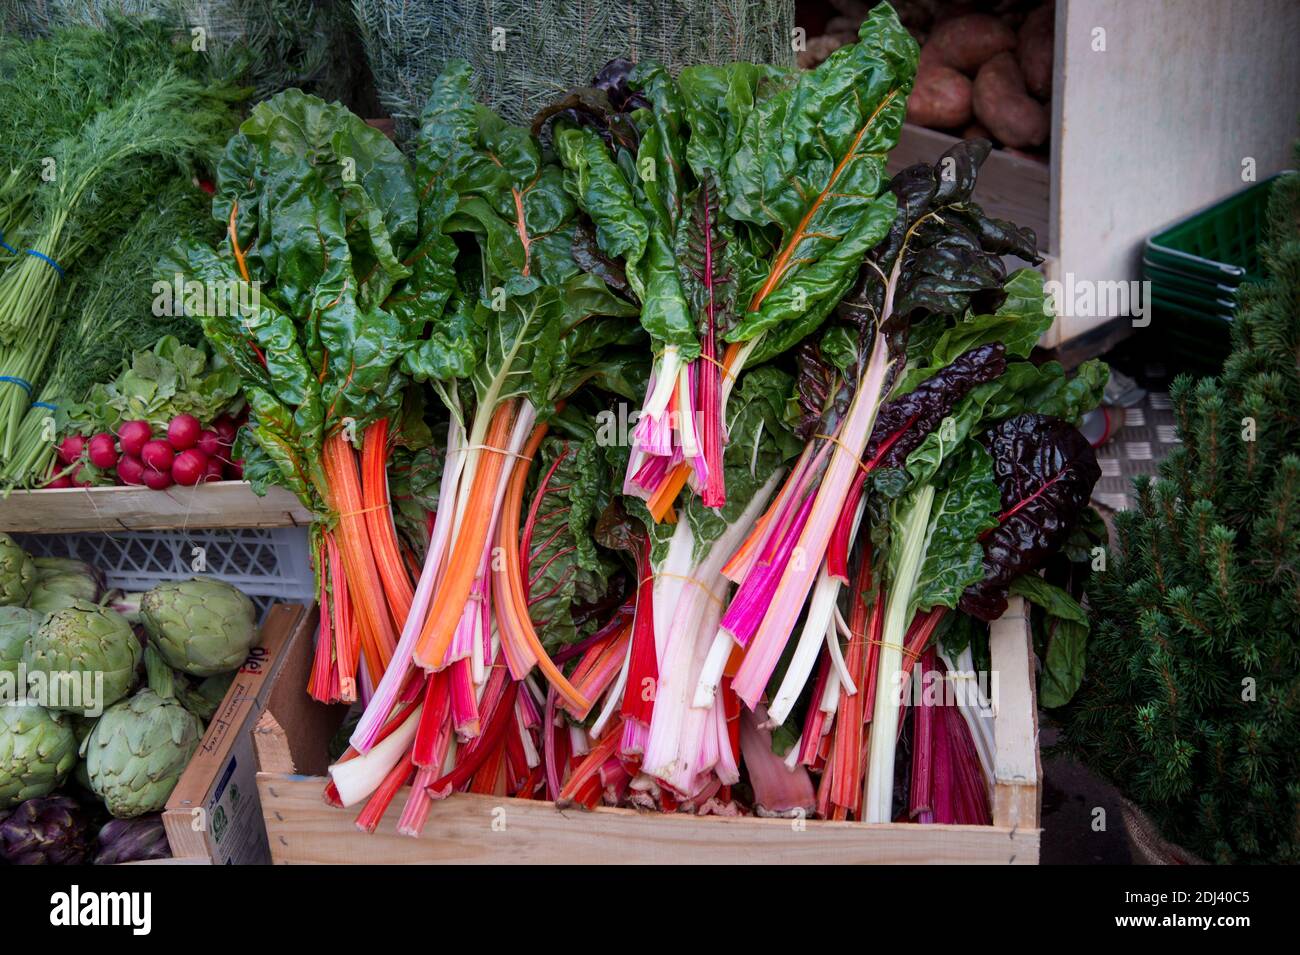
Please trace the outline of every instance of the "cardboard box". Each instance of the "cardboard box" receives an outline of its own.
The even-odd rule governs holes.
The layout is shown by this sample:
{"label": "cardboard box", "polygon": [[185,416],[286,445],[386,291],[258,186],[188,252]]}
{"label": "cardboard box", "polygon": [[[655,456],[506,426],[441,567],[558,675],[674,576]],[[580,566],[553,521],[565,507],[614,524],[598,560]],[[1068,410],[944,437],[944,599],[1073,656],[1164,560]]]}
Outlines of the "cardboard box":
{"label": "cardboard box", "polygon": [[162,817],[173,857],[219,864],[268,864],[271,857],[255,780],[257,769],[251,733],[278,683],[290,684],[304,697],[318,615],[315,607],[278,603],[271,608],[261,628],[261,639],[238,672],[209,725],[200,745],[168,801]]}

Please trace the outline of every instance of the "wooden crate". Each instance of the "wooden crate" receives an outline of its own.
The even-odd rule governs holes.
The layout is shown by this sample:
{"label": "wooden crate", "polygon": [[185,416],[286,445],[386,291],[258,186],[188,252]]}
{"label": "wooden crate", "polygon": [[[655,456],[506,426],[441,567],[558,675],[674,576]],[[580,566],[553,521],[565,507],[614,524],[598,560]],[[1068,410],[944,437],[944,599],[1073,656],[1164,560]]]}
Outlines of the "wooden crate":
{"label": "wooden crate", "polygon": [[174,486],[161,492],[134,486],[120,486],[14,491],[0,498],[0,531],[11,533],[107,533],[175,529],[289,527],[310,524],[313,517],[290,491],[272,486],[264,497],[254,493],[249,483],[242,481],[222,481],[195,487]]}
{"label": "wooden crate", "polygon": [[253,736],[260,768],[257,783],[273,861],[280,864],[421,863],[517,864],[522,863],[610,864],[615,863],[931,863],[1036,864],[1039,856],[1040,772],[1032,645],[1024,602],[1014,597],[1007,614],[991,627],[992,666],[998,674],[1000,706],[995,709],[996,779],[993,826],[870,825],[851,822],[668,815],[613,808],[558,811],[553,803],[463,794],[435,803],[420,839],[397,835],[395,826],[407,794],[400,792],[374,835],[359,832],[353,823],[359,808],[335,809],[323,803],[325,744],[339,718],[338,710],[309,703],[300,684],[277,686]]}

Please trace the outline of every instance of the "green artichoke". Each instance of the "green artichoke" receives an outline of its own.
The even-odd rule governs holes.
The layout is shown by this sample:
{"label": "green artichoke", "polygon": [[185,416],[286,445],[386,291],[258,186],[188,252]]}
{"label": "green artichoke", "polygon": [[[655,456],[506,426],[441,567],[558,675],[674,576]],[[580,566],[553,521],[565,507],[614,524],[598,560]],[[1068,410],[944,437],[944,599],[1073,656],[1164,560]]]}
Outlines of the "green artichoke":
{"label": "green artichoke", "polygon": [[49,613],[71,605],[75,598],[92,603],[97,601],[102,592],[102,576],[91,566],[81,561],[58,558],[37,558],[35,562],[38,576],[35,586],[27,602],[29,608],[45,613]]}
{"label": "green artichoke", "polygon": [[22,660],[24,648],[27,641],[38,629],[44,615],[26,608],[14,606],[0,607],[0,671],[16,673]]}
{"label": "green artichoke", "polygon": [[0,859],[12,865],[50,864],[55,865],[78,865],[84,863],[91,849],[92,834],[86,809],[68,796],[57,795],[26,800],[0,821]]}
{"label": "green artichoke", "polygon": [[0,533],[0,606],[22,605],[26,603],[36,583],[38,574],[35,562],[8,534]]}
{"label": "green artichoke", "polygon": [[60,785],[77,762],[77,744],[71,721],[62,715],[33,704],[0,706],[0,809],[7,809],[25,800],[48,794]]}
{"label": "green artichoke", "polygon": [[252,601],[232,585],[210,578],[195,578],[187,581],[164,583],[144,594],[140,602],[141,620],[152,644],[171,667],[193,676],[206,677],[236,669],[242,664],[258,636],[255,611]]}
{"label": "green artichoke", "polygon": [[162,809],[199,744],[201,733],[200,720],[173,699],[166,699],[147,688],[109,708],[98,721],[83,746],[90,787],[104,802],[110,813],[119,818],[131,818]]}
{"label": "green artichoke", "polygon": [[[27,642],[23,657],[29,673],[47,672],[50,689],[48,704],[51,708],[87,715],[95,715],[127,695],[135,684],[137,671],[142,657],[142,647],[129,623],[115,611],[73,598],[70,605],[49,615],[36,633]],[[102,673],[102,687],[93,686],[88,698],[85,681],[86,673],[96,679]]]}

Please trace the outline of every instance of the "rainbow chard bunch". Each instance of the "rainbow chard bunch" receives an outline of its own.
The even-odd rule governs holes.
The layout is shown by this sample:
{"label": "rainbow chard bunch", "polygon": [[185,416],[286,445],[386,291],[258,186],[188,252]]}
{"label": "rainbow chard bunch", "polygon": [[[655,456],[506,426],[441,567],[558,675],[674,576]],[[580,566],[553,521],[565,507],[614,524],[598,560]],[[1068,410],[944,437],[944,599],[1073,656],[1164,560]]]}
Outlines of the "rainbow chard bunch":
{"label": "rainbow chard bunch", "polygon": [[[557,151],[568,171],[567,185],[591,224],[598,258],[621,270],[652,340],[655,363],[635,428],[624,493],[645,499],[655,520],[662,520],[687,482],[708,507],[723,507],[727,498],[723,452],[728,436],[727,404],[742,369],[780,355],[818,327],[852,284],[863,255],[887,233],[894,197],[884,194],[884,156],[896,141],[916,65],[917,47],[885,4],[862,25],[861,42],[838,51],[816,70],[796,75],[750,64],[685,68],[675,82],[662,68],[640,66],[607,96],[572,94],[563,109],[548,118]],[[589,107],[601,101],[633,110],[605,116]]]}
{"label": "rainbow chard bunch", "polygon": [[217,248],[195,240],[177,247],[168,269],[206,289],[238,289],[238,307],[224,308],[210,295],[190,309],[211,345],[237,373],[251,413],[236,450],[256,488],[275,482],[290,489],[318,516],[311,538],[324,620],[311,691],[319,700],[354,700],[377,683],[392,656],[412,587],[398,548],[389,508],[385,469],[390,441],[390,420],[400,413],[406,381],[400,366],[425,328],[388,303],[398,285],[410,277],[420,235],[418,198],[409,163],[389,140],[344,108],[291,89],[259,104],[227,145],[219,165],[213,215],[226,231]]}
{"label": "rainbow chard bunch", "polygon": [[[1033,553],[1011,562],[997,545],[1021,532],[1032,507],[1010,499],[1022,492],[1044,507],[1054,493],[1074,489],[1057,522],[1068,530],[1097,476],[1091,450],[1069,425],[1098,400],[1105,370],[1089,363],[1070,381],[1056,363],[1037,366],[1023,360],[1050,321],[1041,276],[1027,268],[1007,275],[1001,260],[1006,253],[1034,261],[1034,236],[986,216],[969,198],[989,144],[979,141],[955,146],[933,166],[913,166],[890,182],[899,210],[888,235],[867,256],[858,282],[818,341],[799,350],[798,422],[808,442],[772,506],[733,564],[739,586],[725,614],[697,687],[695,705],[707,703],[737,646],[744,651],[731,685],[751,710],[765,702],[772,725],[790,720],[819,661],[816,719],[805,719],[799,757],[809,766],[822,765],[822,744],[835,729],[830,755],[836,784],[822,787],[821,807],[874,821],[890,821],[899,720],[898,678],[934,639],[946,612],[988,574],[987,591],[996,592],[1065,541],[1059,535],[1045,536]],[[983,432],[1028,411],[1050,416],[1021,423],[1052,450],[1013,487],[1001,488],[991,450],[1010,455],[1013,441],[996,441]],[[870,771],[863,805],[859,759],[862,722],[870,722]],[[847,617],[839,608],[842,584],[855,579]],[[861,593],[871,593],[870,605],[853,617]],[[848,725],[832,723],[837,709],[849,714]],[[849,637],[849,653],[840,650],[837,634]]]}

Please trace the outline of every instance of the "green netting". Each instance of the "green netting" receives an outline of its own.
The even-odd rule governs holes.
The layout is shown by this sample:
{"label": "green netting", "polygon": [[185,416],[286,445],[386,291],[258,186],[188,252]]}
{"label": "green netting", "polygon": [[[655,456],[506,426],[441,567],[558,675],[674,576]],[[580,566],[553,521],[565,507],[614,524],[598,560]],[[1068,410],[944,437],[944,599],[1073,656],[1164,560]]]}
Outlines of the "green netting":
{"label": "green netting", "polygon": [[258,99],[288,87],[298,87],[326,98],[350,102],[354,84],[350,12],[346,0],[1,0],[0,5],[0,29],[28,37],[62,26],[77,25],[102,26],[110,15],[147,16],[175,26],[186,37],[196,26],[204,31],[203,43],[217,75],[238,77],[253,88]]}
{"label": "green netting", "polygon": [[481,99],[513,122],[523,122],[572,86],[586,84],[603,64],[617,56],[660,62],[674,70],[695,63],[722,63],[739,60],[794,66],[791,38],[795,0],[660,0],[656,2],[620,2],[602,0],[352,0],[362,38],[382,104],[404,130],[418,116],[434,79],[450,59],[461,58],[471,63]]}

